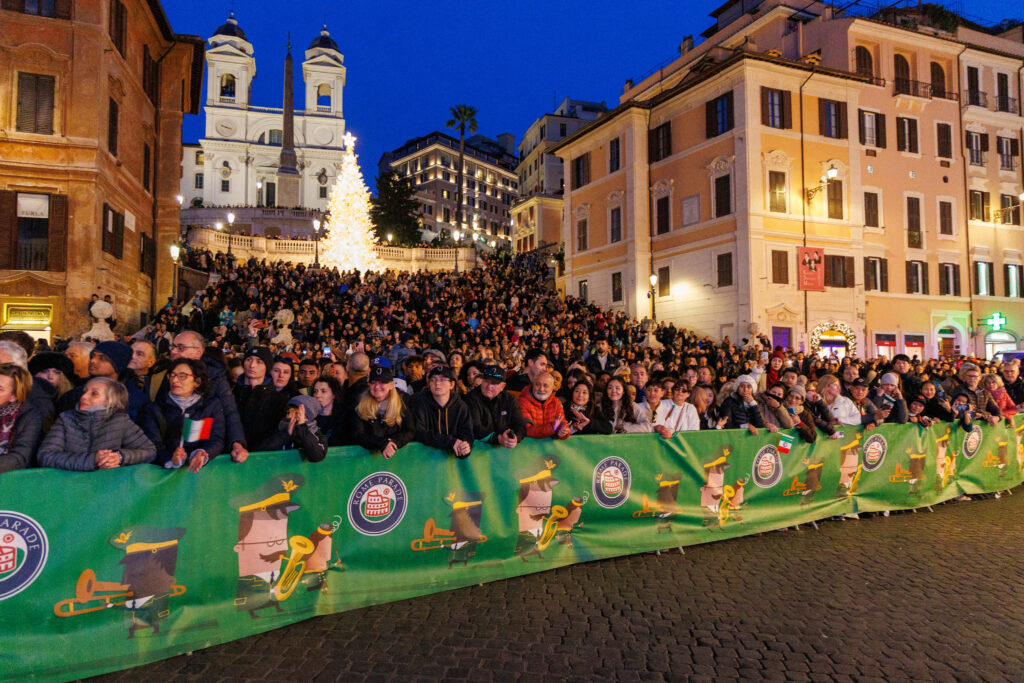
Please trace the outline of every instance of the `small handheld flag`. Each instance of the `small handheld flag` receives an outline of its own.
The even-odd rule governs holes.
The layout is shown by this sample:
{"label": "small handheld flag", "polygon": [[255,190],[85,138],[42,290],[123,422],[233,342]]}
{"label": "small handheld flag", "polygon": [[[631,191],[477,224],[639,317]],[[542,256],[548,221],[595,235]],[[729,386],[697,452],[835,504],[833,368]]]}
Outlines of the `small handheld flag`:
{"label": "small handheld flag", "polygon": [[794,442],[794,438],[792,435],[780,434],[780,440],[777,448],[780,454],[787,454],[789,453]]}
{"label": "small handheld flag", "polygon": [[209,417],[201,420],[194,420],[186,418],[184,421],[182,433],[182,443],[186,443],[193,442],[209,438],[212,432],[213,418]]}

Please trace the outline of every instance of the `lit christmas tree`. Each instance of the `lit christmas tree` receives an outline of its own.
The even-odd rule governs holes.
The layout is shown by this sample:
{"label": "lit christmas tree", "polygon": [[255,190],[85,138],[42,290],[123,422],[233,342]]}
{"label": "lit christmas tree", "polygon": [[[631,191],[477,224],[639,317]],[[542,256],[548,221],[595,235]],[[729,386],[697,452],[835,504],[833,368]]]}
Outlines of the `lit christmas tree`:
{"label": "lit christmas tree", "polygon": [[329,268],[336,267],[340,270],[379,271],[383,269],[374,247],[373,226],[369,216],[370,204],[370,193],[365,183],[354,153],[354,138],[349,132],[343,138],[346,150],[343,157],[341,171],[331,190],[328,206],[329,218],[324,228],[326,235],[320,245],[320,259],[324,266]]}

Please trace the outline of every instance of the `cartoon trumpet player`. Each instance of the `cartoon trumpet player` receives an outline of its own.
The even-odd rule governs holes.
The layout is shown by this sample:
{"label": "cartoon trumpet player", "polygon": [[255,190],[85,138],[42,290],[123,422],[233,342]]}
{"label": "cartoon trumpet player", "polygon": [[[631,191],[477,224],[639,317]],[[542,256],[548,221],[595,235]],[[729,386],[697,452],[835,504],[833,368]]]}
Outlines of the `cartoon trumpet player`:
{"label": "cartoon trumpet player", "polygon": [[110,539],[110,545],[126,553],[119,563],[124,567],[120,583],[97,581],[95,572],[90,569],[84,570],[77,581],[75,597],[61,601],[54,605],[54,612],[59,617],[68,617],[118,606],[123,607],[128,614],[128,638],[132,639],[139,630],[151,630],[153,634],[160,634],[160,622],[169,615],[170,598],[185,593],[185,587],[174,583],[179,540],[185,535],[185,529],[138,526],[126,530]]}

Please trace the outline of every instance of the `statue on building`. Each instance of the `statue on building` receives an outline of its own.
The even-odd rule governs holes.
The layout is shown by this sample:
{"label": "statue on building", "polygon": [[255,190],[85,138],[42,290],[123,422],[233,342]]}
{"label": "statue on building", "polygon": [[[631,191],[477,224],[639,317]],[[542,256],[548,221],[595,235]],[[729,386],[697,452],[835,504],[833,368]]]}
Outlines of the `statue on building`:
{"label": "statue on building", "polygon": [[295,318],[293,311],[286,308],[278,311],[274,318],[275,327],[277,330],[277,335],[271,339],[271,343],[276,344],[290,344],[293,340],[291,328]]}

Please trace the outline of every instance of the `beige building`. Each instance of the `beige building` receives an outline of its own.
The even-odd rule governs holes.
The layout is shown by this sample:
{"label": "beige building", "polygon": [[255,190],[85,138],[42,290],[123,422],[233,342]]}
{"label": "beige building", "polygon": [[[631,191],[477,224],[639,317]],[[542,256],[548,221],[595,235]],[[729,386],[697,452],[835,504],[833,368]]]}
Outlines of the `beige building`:
{"label": "beige building", "polygon": [[561,158],[548,152],[556,143],[607,112],[609,108],[604,104],[565,98],[555,111],[538,118],[526,132],[519,146],[520,161],[516,170],[519,181],[519,201],[512,207],[513,219],[513,248],[517,254],[549,244],[559,244],[562,216],[562,196],[564,189],[564,166]]}
{"label": "beige building", "polygon": [[[717,9],[703,44],[684,42],[679,59],[637,85],[628,81],[619,106],[555,148],[568,165],[561,239],[565,242],[565,291],[640,316],[652,315],[707,334],[738,340],[760,331],[782,347],[868,356],[903,352],[919,356],[992,351],[979,324],[989,302],[1000,307],[1015,345],[1024,319],[1019,281],[1021,228],[986,218],[968,218],[975,185],[1015,198],[1020,192],[1019,145],[1003,144],[1003,161],[1016,169],[1012,176],[994,160],[971,172],[965,132],[991,125],[988,139],[1019,137],[1021,120],[1014,100],[1013,113],[966,104],[963,82],[969,60],[976,59],[1003,97],[1004,110],[1019,93],[1020,43],[954,25],[941,30],[898,14],[866,18],[841,15],[820,2],[796,10],[779,0],[729,1]],[[984,295],[976,295],[971,273],[986,274]],[[972,109],[982,118],[972,124]]]}
{"label": "beige building", "polygon": [[59,0],[49,3],[4,3],[0,13],[0,127],[5,131],[0,147],[0,325],[4,329],[22,329],[37,337],[79,334],[90,327],[86,308],[91,294],[112,295],[118,320],[133,327],[171,295],[173,267],[168,248],[179,234],[177,192],[179,187],[182,112],[198,113],[204,47],[201,38],[175,34],[158,2],[135,0]]}

